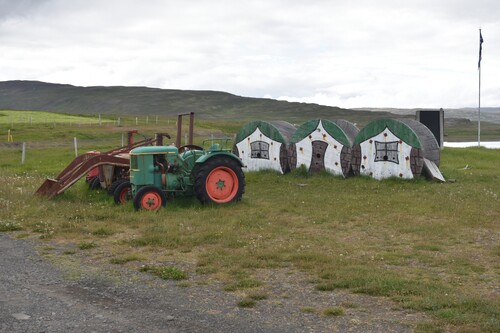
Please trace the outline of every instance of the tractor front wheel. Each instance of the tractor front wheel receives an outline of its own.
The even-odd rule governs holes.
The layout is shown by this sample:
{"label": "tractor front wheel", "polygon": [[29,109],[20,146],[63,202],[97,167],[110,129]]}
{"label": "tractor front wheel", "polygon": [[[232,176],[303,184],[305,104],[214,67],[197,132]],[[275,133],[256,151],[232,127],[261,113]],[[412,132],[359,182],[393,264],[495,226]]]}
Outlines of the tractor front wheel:
{"label": "tractor front wheel", "polygon": [[245,189],[245,180],[243,172],[238,162],[230,157],[222,156],[218,156],[210,159],[198,167],[195,182],[195,192],[197,197],[203,204],[216,203],[227,203],[240,201]]}
{"label": "tractor front wheel", "polygon": [[117,187],[121,184],[125,182],[128,182],[128,180],[123,178],[119,178],[121,179],[118,179],[113,182],[112,183],[107,190],[107,193],[112,196],[113,196]]}
{"label": "tractor front wheel", "polygon": [[124,182],[120,182],[116,187],[113,194],[114,200],[116,204],[123,204],[132,199],[132,191],[130,182],[125,180]]}
{"label": "tractor front wheel", "polygon": [[97,190],[102,189],[99,177],[97,176],[95,177],[93,177],[89,183],[89,189],[92,190]]}
{"label": "tractor front wheel", "polygon": [[166,199],[165,195],[161,190],[154,186],[145,186],[139,190],[134,198],[134,206],[136,210],[143,209],[153,211],[157,211],[162,207],[166,205]]}

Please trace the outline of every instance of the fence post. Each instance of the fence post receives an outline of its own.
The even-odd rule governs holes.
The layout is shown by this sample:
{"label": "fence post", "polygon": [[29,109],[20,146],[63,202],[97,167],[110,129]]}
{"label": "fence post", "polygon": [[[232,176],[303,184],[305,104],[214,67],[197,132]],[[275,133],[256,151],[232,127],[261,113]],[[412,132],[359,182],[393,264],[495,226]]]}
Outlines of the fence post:
{"label": "fence post", "polygon": [[26,142],[23,142],[22,151],[22,164],[24,164],[25,160],[26,146]]}
{"label": "fence post", "polygon": [[78,155],[77,139],[78,138],[74,137],[74,143],[75,157],[79,156]]}

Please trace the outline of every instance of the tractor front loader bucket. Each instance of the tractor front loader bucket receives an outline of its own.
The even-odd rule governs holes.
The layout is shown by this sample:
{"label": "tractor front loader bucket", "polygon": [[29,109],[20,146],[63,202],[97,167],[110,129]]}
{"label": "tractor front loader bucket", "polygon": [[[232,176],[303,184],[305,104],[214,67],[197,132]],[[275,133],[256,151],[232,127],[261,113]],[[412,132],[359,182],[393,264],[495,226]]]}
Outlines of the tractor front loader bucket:
{"label": "tractor front loader bucket", "polygon": [[91,170],[102,165],[111,165],[128,168],[130,163],[128,158],[120,157],[117,155],[124,154],[128,154],[133,149],[138,147],[152,145],[162,141],[164,137],[171,138],[167,133],[162,133],[153,138],[149,138],[133,143],[130,137],[128,145],[105,152],[97,154],[93,153],[87,153],[77,157],[54,179],[47,179],[38,189],[35,193],[46,197],[51,198],[63,192],[87,174]]}
{"label": "tractor front loader bucket", "polygon": [[48,178],[44,182],[38,189],[35,193],[39,195],[45,196],[50,198],[57,194],[57,193],[61,188],[60,184],[57,180]]}
{"label": "tractor front loader bucket", "polygon": [[[101,165],[111,165],[125,167],[129,167],[129,159],[121,157],[106,155],[102,154],[100,155],[92,155],[88,158],[81,161],[77,158],[64,170],[60,173],[56,179],[48,179],[40,186],[36,192],[37,194],[51,198],[63,192],[87,174],[92,169]],[[84,155],[90,155],[89,153]]]}

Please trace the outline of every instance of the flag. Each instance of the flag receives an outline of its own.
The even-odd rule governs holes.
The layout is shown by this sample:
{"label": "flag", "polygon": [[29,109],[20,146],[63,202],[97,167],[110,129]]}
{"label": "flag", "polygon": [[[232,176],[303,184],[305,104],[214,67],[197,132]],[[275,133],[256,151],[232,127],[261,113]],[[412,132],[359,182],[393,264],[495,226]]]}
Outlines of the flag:
{"label": "flag", "polygon": [[479,54],[478,69],[480,69],[480,66],[482,58],[482,48],[483,38],[481,33],[481,29],[480,28],[480,32],[479,47]]}

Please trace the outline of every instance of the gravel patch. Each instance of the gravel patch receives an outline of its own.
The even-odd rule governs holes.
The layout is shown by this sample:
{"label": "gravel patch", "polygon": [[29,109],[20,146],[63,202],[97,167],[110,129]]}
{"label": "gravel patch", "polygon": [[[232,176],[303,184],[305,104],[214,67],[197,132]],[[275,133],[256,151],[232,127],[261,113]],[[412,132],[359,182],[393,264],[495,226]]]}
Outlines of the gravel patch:
{"label": "gravel patch", "polygon": [[[75,255],[65,256],[64,261],[71,262],[72,266],[57,263],[60,256],[48,261],[36,251],[37,247],[44,253],[47,244],[32,239],[13,239],[6,233],[0,233],[0,332],[214,332],[411,332],[415,323],[429,320],[424,315],[399,309],[390,301],[384,298],[350,294],[344,291],[318,292],[302,273],[279,270],[262,270],[254,272],[265,284],[262,290],[268,297],[257,301],[254,308],[242,308],[237,305],[245,295],[241,292],[225,292],[219,283],[199,284],[203,277],[193,277],[188,285],[181,286],[172,281],[165,281],[120,265],[92,265],[91,260]],[[324,316],[321,311],[334,306],[344,307],[345,313],[339,316]],[[64,250],[55,248],[55,252]]]}

